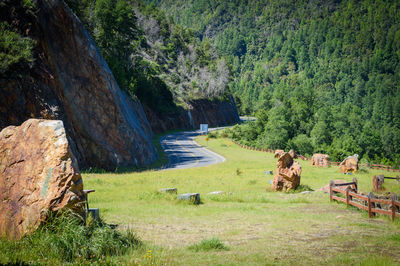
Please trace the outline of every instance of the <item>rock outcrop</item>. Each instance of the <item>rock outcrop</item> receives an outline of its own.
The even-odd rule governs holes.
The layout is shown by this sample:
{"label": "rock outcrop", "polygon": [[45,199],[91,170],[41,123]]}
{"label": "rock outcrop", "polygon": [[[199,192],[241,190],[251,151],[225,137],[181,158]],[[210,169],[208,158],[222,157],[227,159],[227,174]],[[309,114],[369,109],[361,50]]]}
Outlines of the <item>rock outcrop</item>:
{"label": "rock outcrop", "polygon": [[294,151],[292,148],[289,152],[289,154],[293,157],[291,158],[297,159],[298,157],[298,156]]}
{"label": "rock outcrop", "polygon": [[241,122],[240,121],[236,106],[232,97],[229,97],[229,99],[224,101],[215,99],[216,100],[200,99],[190,101],[187,105],[186,109],[183,108],[175,113],[162,113],[164,114],[157,113],[145,105],[144,109],[147,116],[153,131],[157,134],[172,129],[180,128],[181,129],[198,129],[201,124],[207,124],[211,127],[223,126],[233,124]]}
{"label": "rock outcrop", "polygon": [[62,121],[58,120],[48,120],[30,119],[18,127],[10,126],[0,131],[0,236],[5,236],[11,239],[17,239],[37,228],[41,222],[46,220],[50,213],[63,209],[68,208],[78,212],[83,212],[84,202],[83,185],[76,160],[70,149]]}
{"label": "rock outcrop", "polygon": [[329,155],[323,154],[319,154],[317,153],[312,156],[310,164],[311,164],[311,166],[326,167],[330,166],[329,165],[330,158]]}
{"label": "rock outcrop", "polygon": [[279,150],[275,150],[274,154],[274,158],[279,158],[285,153],[284,150],[283,150],[277,149]]}
{"label": "rock outcrop", "polygon": [[272,185],[273,189],[277,191],[287,191],[291,189],[295,189],[300,185],[301,172],[302,170],[300,164],[294,161],[292,156],[288,153],[283,153],[278,160],[274,178]]}
{"label": "rock outcrop", "polygon": [[20,31],[36,40],[37,46],[35,50],[35,66],[31,69],[25,69],[22,77],[5,77],[0,79],[0,129],[10,125],[17,125],[32,117],[37,118],[56,119],[63,120],[72,149],[77,158],[80,167],[85,168],[89,166],[112,170],[118,166],[139,165],[145,165],[154,161],[157,157],[157,152],[151,140],[153,133],[139,100],[133,100],[119,88],[109,68],[103,59],[96,46],[82,24],[62,0],[36,0],[37,9],[35,15],[25,14],[21,9],[19,1],[5,0],[1,10],[2,16],[11,25],[17,25]]}
{"label": "rock outcrop", "polygon": [[358,154],[354,154],[353,156],[350,156],[343,160],[339,165],[339,170],[343,172],[344,173],[352,172],[356,172],[358,169]]}

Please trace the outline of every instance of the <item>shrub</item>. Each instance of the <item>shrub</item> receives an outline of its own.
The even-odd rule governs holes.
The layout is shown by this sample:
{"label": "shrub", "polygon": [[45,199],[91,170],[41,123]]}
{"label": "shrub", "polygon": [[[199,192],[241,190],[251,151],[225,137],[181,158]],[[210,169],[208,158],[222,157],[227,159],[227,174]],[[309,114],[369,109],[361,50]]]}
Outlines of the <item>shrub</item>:
{"label": "shrub", "polygon": [[23,37],[19,34],[11,29],[11,27],[5,22],[1,22],[0,25],[0,75],[3,75],[7,72],[15,68],[22,63],[32,63],[33,59],[32,50],[34,45],[34,41],[27,37]]}
{"label": "shrub", "polygon": [[212,238],[210,239],[205,239],[200,242],[200,243],[189,246],[189,249],[197,252],[202,251],[221,250],[229,250],[229,248],[222,242],[217,238]]}
{"label": "shrub", "polygon": [[109,225],[89,219],[84,223],[82,218],[69,212],[58,216],[50,218],[48,222],[37,229],[36,232],[17,241],[5,240],[0,240],[0,264],[5,263],[20,263],[34,261],[41,263],[46,262],[59,263],[83,261],[94,261],[103,259],[106,256],[111,256],[122,255],[141,244],[134,233],[128,230],[123,232],[117,231]]}

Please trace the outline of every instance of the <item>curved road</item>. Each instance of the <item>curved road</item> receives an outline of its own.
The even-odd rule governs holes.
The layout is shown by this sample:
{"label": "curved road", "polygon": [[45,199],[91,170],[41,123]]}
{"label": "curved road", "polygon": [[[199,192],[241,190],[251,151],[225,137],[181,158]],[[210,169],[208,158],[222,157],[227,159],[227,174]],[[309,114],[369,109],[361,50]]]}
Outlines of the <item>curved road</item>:
{"label": "curved road", "polygon": [[200,131],[190,131],[186,132],[183,132],[167,135],[160,139],[161,145],[164,151],[168,156],[169,162],[164,169],[177,169],[199,167],[224,162],[225,158],[195,143],[194,138],[199,135],[200,135]]}

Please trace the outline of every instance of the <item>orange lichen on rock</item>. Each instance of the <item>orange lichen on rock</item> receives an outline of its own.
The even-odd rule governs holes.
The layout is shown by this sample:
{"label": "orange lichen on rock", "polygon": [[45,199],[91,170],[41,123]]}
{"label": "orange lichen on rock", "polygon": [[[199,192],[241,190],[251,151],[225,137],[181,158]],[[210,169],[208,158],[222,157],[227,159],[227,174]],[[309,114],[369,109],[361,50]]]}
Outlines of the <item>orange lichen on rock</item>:
{"label": "orange lichen on rock", "polygon": [[67,208],[83,214],[84,200],[82,179],[78,169],[77,162],[70,150],[62,120],[29,119],[20,126],[10,126],[0,131],[0,236],[6,237],[10,239],[20,239],[23,235],[33,232],[48,216],[52,212]]}
{"label": "orange lichen on rock", "polygon": [[292,156],[288,153],[284,153],[278,160],[274,178],[272,185],[273,189],[277,191],[287,191],[291,189],[295,189],[300,185],[301,172],[302,170],[300,164],[294,161]]}
{"label": "orange lichen on rock", "polygon": [[340,163],[339,168],[343,173],[354,172],[356,172],[358,169],[358,154],[354,154],[353,156],[350,156],[345,159]]}
{"label": "orange lichen on rock", "polygon": [[314,154],[311,159],[311,165],[313,166],[324,167],[328,167],[329,165],[330,158],[329,155],[324,154],[320,154],[316,153],[318,154]]}

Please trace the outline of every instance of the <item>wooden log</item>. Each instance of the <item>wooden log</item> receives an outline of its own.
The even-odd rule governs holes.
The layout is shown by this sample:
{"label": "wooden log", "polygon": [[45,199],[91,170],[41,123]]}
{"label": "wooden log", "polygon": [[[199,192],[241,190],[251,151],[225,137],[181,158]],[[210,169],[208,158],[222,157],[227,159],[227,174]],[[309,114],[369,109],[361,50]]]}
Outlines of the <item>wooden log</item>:
{"label": "wooden log", "polygon": [[353,182],[347,182],[349,183],[336,183],[332,186],[336,187],[341,186],[347,186],[356,184]]}
{"label": "wooden log", "polygon": [[336,196],[332,196],[332,199],[335,200],[345,203],[346,203],[346,199],[341,197]]}
{"label": "wooden log", "polygon": [[392,211],[390,210],[386,210],[378,208],[372,208],[373,213],[376,213],[384,215],[392,216]]}
{"label": "wooden log", "polygon": [[369,217],[371,218],[376,215],[375,214],[374,212],[370,212],[371,209],[375,208],[375,204],[376,203],[372,202],[372,199],[376,198],[375,197],[373,193],[371,191],[368,196],[368,201]]}
{"label": "wooden log", "polygon": [[346,189],[346,205],[348,208],[349,205],[349,201],[350,199],[349,196],[350,198],[349,193],[350,188],[348,186]]}
{"label": "wooden log", "polygon": [[[368,206],[368,214],[369,218],[372,218],[373,214],[371,210],[372,209],[371,202],[371,195],[372,191],[368,196],[368,202],[367,200]],[[373,195],[372,196],[373,198]]]}
{"label": "wooden log", "polygon": [[335,187],[333,185],[332,190],[332,191],[337,192],[344,194],[345,194],[345,190],[337,187]]}
{"label": "wooden log", "polygon": [[332,180],[331,179],[329,184],[330,198],[330,202],[334,201],[333,200],[332,198],[333,196],[333,192],[332,188],[333,190],[334,181]]}
{"label": "wooden log", "polygon": [[368,211],[368,207],[361,204],[357,202],[351,201],[348,203],[351,205],[367,211]]}
{"label": "wooden log", "polygon": [[392,209],[391,207],[392,215],[392,220],[393,222],[395,218],[395,214],[397,210],[395,209],[397,209],[395,203],[395,195],[392,195],[391,204],[392,202]]}
{"label": "wooden log", "polygon": [[361,195],[351,191],[350,190],[349,195],[362,200],[366,201],[369,199],[365,196]]}
{"label": "wooden log", "polygon": [[356,177],[353,178],[354,185],[352,185],[352,187],[357,194],[358,190],[358,182]]}
{"label": "wooden log", "polygon": [[[400,201],[399,203],[397,194],[393,194],[392,197],[392,220],[393,222],[398,212],[398,214],[399,218],[400,216]],[[396,206],[396,204],[397,202],[399,207]]]}
{"label": "wooden log", "polygon": [[389,205],[393,202],[392,201],[391,199],[379,199],[373,198],[375,199],[371,199],[371,202],[376,203]]}

